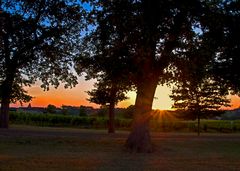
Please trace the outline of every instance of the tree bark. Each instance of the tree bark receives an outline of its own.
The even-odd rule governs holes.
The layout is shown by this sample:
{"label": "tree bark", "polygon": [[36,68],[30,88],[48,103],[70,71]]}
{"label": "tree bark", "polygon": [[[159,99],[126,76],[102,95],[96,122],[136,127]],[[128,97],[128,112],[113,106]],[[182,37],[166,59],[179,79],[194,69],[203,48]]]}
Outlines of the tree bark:
{"label": "tree bark", "polygon": [[10,100],[8,99],[3,98],[1,102],[1,106],[0,121],[0,128],[9,128],[9,108]]}
{"label": "tree bark", "polygon": [[1,97],[1,101],[0,120],[0,128],[9,128],[9,113],[10,99],[12,91],[12,87],[14,78],[14,73],[12,72],[6,72],[9,74],[6,74],[7,76],[5,80],[2,84],[0,88],[1,88],[2,93],[0,99]]}
{"label": "tree bark", "polygon": [[3,83],[1,87],[2,89],[1,105],[0,122],[0,128],[8,128],[9,126],[9,108],[10,102],[11,88],[12,86],[8,84],[4,83]]}
{"label": "tree bark", "polygon": [[157,79],[153,79],[149,78],[149,79],[143,81],[137,88],[137,95],[135,103],[135,107],[134,118],[132,128],[132,130],[126,142],[125,146],[129,152],[141,152],[148,153],[153,151],[153,146],[151,140],[149,128],[149,121],[151,118],[152,104],[154,97],[155,91],[158,84],[158,83]]}
{"label": "tree bark", "polygon": [[114,108],[115,110],[116,95],[117,91],[115,85],[116,84],[112,84],[112,86],[110,94],[110,98],[109,111],[109,116],[108,129],[108,133],[115,133],[115,124],[114,126],[115,120],[115,113]]}
{"label": "tree bark", "polygon": [[108,133],[115,133],[115,129],[114,122],[115,119],[114,118],[115,113],[114,112],[114,106],[115,106],[114,102],[110,102],[109,109],[109,118],[108,129]]}
{"label": "tree bark", "polygon": [[198,136],[200,136],[200,114],[198,112],[197,117],[197,121],[198,119],[197,123],[198,121]]}

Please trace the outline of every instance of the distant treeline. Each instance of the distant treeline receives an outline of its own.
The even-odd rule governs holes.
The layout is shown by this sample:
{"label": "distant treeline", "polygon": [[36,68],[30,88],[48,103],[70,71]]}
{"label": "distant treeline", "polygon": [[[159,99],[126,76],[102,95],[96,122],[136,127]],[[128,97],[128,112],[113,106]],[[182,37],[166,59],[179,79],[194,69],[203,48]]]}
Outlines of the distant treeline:
{"label": "distant treeline", "polygon": [[[68,127],[89,128],[99,128],[103,129],[107,128],[108,122],[108,121],[107,117],[97,117],[77,116],[69,115],[49,114],[44,114],[26,113],[14,112],[10,112],[10,123],[13,124],[17,124],[32,125],[41,126],[62,127]],[[131,119],[125,119],[121,118],[123,119],[116,119],[115,122],[115,126],[118,128],[129,128],[131,123]]]}

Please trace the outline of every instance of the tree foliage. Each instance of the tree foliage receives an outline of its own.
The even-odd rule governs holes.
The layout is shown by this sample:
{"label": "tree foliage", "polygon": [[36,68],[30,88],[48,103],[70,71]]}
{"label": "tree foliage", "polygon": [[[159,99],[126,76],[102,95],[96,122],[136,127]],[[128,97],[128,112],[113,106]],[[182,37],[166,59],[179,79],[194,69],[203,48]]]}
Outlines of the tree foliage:
{"label": "tree foliage", "polygon": [[[216,20],[212,23],[212,27],[216,27],[216,24],[219,30],[220,34],[216,35],[220,38],[218,50],[215,54],[215,57],[213,63],[213,67],[212,69],[215,75],[216,75],[220,78],[222,82],[224,82],[228,84],[227,86],[231,87],[234,93],[238,93],[239,95],[240,85],[240,75],[238,71],[238,67],[240,66],[240,57],[239,59],[240,53],[240,31],[239,33],[240,25],[240,1],[237,1],[233,0],[231,1],[227,1],[224,3],[224,7],[221,12],[222,15]],[[218,22],[219,19],[222,22]]]}
{"label": "tree foliage", "polygon": [[172,91],[172,95],[170,96],[174,102],[174,103],[173,107],[179,110],[180,113],[184,115],[189,115],[186,117],[190,118],[191,117],[195,119],[197,118],[198,124],[198,135],[200,135],[200,119],[206,117],[212,113],[216,114],[218,109],[224,106],[229,106],[230,101],[231,100],[227,99],[228,91],[225,90],[225,87],[223,87],[216,81],[212,79],[214,78],[202,78],[201,80],[192,78],[194,80],[186,81],[181,83],[177,83],[175,87]]}
{"label": "tree foliage", "polygon": [[124,112],[123,115],[124,118],[133,119],[135,108],[135,106],[133,105],[131,105],[127,107]]}
{"label": "tree foliage", "polygon": [[[123,75],[127,75],[128,85],[134,85],[137,91],[133,129],[126,143],[128,148],[137,151],[151,151],[150,136],[149,134],[148,123],[149,118],[155,91],[158,84],[179,79],[187,79],[184,74],[192,71],[187,68],[192,65],[194,70],[198,71],[202,79],[206,78],[205,73],[210,73],[216,81],[223,81],[226,73],[223,69],[224,62],[229,59],[227,53],[232,48],[231,43],[236,44],[237,40],[227,38],[232,34],[237,36],[239,34],[235,30],[239,25],[238,19],[239,15],[238,1],[201,1],[197,0],[189,1],[172,1],[168,0],[160,1],[151,1],[143,0],[135,1],[131,0],[113,1],[109,0],[105,1],[98,0],[98,5],[92,13],[97,22],[93,31],[86,36],[85,50],[81,57],[80,63],[89,64],[86,70],[89,77],[94,77],[96,73],[101,73],[103,66],[111,69],[105,70],[107,74],[116,72],[120,66]],[[233,88],[234,86],[230,80],[228,85],[225,81],[227,86]],[[224,56],[227,58],[220,61],[219,56]],[[228,65],[227,70],[229,70],[231,65]],[[225,73],[221,75],[219,70]],[[95,61],[106,61],[105,63]],[[230,20],[233,24],[228,24]],[[109,62],[114,60],[116,62]]]}
{"label": "tree foliage", "polygon": [[94,87],[96,87],[90,91],[87,92],[90,97],[88,100],[91,102],[101,105],[104,105],[108,104],[113,101],[115,105],[119,102],[124,100],[127,99],[126,94],[125,96],[126,90],[127,89],[122,89],[119,87],[118,86],[120,85],[114,85],[106,81],[105,82],[102,81],[95,83]]}
{"label": "tree foliage", "polygon": [[109,80],[107,80],[103,78],[96,83],[95,84],[95,89],[92,90],[87,92],[90,97],[88,100],[91,102],[102,105],[108,106],[109,110],[109,133],[113,133],[115,132],[114,127],[115,107],[116,104],[121,101],[127,99],[127,96],[124,94],[126,93],[128,89],[124,85],[120,83],[116,83],[114,79],[113,78],[109,78]]}
{"label": "tree foliage", "polygon": [[79,116],[84,117],[88,116],[87,115],[86,108],[84,106],[80,106],[79,111]]}
{"label": "tree foliage", "polygon": [[[48,0],[38,0],[34,1],[26,0],[5,0],[0,4],[1,8],[0,19],[1,20],[0,31],[1,31],[0,38],[1,43],[0,50],[0,87],[2,107],[1,116],[1,122],[5,122],[3,127],[7,127],[7,114],[11,98],[14,101],[19,99],[19,95],[23,94],[22,98],[26,100],[23,88],[24,86],[28,86],[35,82],[39,79],[42,83],[41,87],[48,91],[50,85],[58,86],[60,81],[65,83],[65,87],[70,87],[77,84],[77,77],[72,74],[71,69],[73,66],[73,57],[78,54],[77,46],[81,43],[79,42],[80,32],[85,24],[83,16],[87,13],[80,5],[78,1]],[[17,88],[13,89],[15,84]]]}
{"label": "tree foliage", "polygon": [[49,104],[46,109],[47,112],[53,114],[57,113],[56,112],[57,108],[55,105]]}
{"label": "tree foliage", "polygon": [[38,78],[43,82],[43,87],[48,89],[50,84],[57,86],[59,85],[58,81],[55,77],[60,77],[60,80],[70,82],[65,86],[70,86],[75,79],[69,72],[72,59],[72,55],[77,52],[76,46],[79,40],[80,30],[81,24],[79,23],[83,14],[80,8],[80,6],[62,1],[46,1],[41,0],[33,2],[34,1],[9,1],[5,0],[2,5],[3,12],[1,14],[2,25],[1,54],[1,66],[2,72],[1,80],[6,77],[6,71],[8,68],[16,71],[15,76],[19,78],[18,82],[22,81],[22,83],[29,80],[34,81]]}
{"label": "tree foliage", "polygon": [[230,101],[231,100],[227,99],[228,92],[222,89],[218,82],[217,82],[211,78],[206,78],[194,83],[193,81],[187,81],[183,83],[177,83],[175,87],[174,89],[173,87],[172,95],[170,96],[174,102],[174,103],[173,107],[180,110],[192,112],[196,114],[195,119],[199,113],[201,114],[208,113],[208,111],[214,111],[219,109],[224,106],[229,106]]}

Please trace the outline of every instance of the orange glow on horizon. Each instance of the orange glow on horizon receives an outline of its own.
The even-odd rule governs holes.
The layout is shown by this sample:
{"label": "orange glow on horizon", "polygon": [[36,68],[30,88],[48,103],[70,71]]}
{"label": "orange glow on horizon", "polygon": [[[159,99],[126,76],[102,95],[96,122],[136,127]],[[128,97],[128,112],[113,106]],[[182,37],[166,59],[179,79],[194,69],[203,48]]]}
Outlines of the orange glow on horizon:
{"label": "orange glow on horizon", "polygon": [[[61,108],[62,105],[77,106],[91,106],[95,108],[97,108],[100,106],[93,103],[91,103],[87,100],[88,96],[86,92],[86,91],[90,91],[93,87],[94,81],[84,81],[83,79],[79,79],[79,84],[75,87],[71,89],[66,89],[62,86],[61,85],[58,89],[52,88],[54,87],[50,88],[50,91],[43,91],[40,87],[40,83],[36,84],[31,87],[26,89],[30,95],[34,97],[32,101],[30,103],[32,107],[47,107],[47,105],[51,104]],[[170,88],[165,85],[163,86],[158,86],[155,93],[155,97],[156,97],[153,102],[153,109],[168,110],[175,110],[171,108],[173,103],[173,101],[168,97],[171,93],[171,88]],[[130,92],[126,95],[130,98],[126,100],[121,102],[116,106],[118,107],[125,108],[129,106],[130,105],[134,105],[136,96],[136,92]],[[236,96],[231,96],[231,105],[233,106],[226,108],[222,108],[229,110],[233,109],[238,108],[240,107],[240,97]],[[21,105],[18,103],[16,104],[11,104],[12,107],[18,107]],[[23,106],[27,107],[29,103],[25,103],[27,104],[23,104]]]}
{"label": "orange glow on horizon", "polygon": [[232,102],[232,108],[239,108],[240,106],[240,97],[236,95],[235,95],[231,97],[231,102],[232,100],[231,104]]}
{"label": "orange glow on horizon", "polygon": [[[87,91],[91,90],[93,87],[93,82],[95,81],[88,81],[88,82],[81,80],[79,80],[79,84],[72,88],[65,89],[63,85],[59,86],[56,90],[54,87],[50,87],[50,91],[45,91],[41,88],[40,87],[40,83],[38,83],[30,87],[24,88],[29,92],[27,93],[34,97],[33,98],[31,102],[24,104],[22,105],[27,107],[29,103],[30,103],[32,107],[46,107],[50,104],[60,107],[63,105],[76,106],[82,106],[80,105],[88,106],[92,106],[96,108],[100,106],[93,103],[91,103],[87,100],[88,96],[86,92]],[[17,107],[21,105],[17,103],[18,104],[13,104],[10,106]]]}
{"label": "orange glow on horizon", "polygon": [[232,106],[228,107],[223,107],[222,109],[226,110],[230,110],[240,108],[240,97],[236,95],[232,95],[229,97],[231,100],[231,104],[230,105]]}

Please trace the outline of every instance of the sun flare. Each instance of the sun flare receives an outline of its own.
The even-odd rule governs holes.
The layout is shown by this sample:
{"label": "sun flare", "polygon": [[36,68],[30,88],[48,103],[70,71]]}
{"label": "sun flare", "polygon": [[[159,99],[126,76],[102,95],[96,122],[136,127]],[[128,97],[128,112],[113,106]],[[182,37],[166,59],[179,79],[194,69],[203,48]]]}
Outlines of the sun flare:
{"label": "sun flare", "polygon": [[166,121],[169,122],[173,122],[177,120],[177,119],[173,113],[173,111],[159,110],[154,110],[152,114],[153,118],[156,122],[159,122],[159,124],[163,124],[161,123]]}

